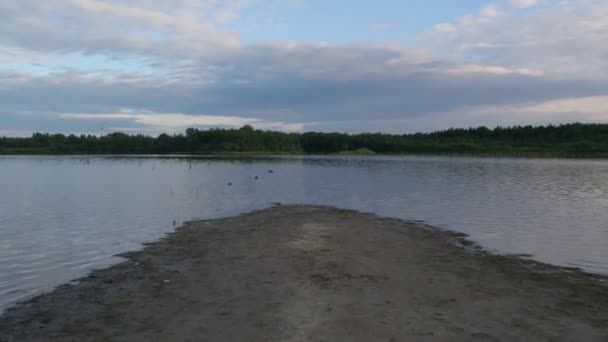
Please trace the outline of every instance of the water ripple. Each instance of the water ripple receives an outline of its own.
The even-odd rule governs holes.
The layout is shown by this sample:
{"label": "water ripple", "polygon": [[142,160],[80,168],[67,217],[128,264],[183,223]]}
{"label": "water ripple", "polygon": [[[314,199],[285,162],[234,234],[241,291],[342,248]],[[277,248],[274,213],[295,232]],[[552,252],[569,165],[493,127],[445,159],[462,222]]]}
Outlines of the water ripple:
{"label": "water ripple", "polygon": [[81,276],[93,268],[105,267],[117,261],[115,254],[140,248],[142,242],[154,240],[175,228],[173,223],[196,218],[213,218],[232,215],[268,206],[270,202],[321,204],[356,209],[392,217],[414,220],[467,233],[487,248],[505,253],[530,254],[538,260],[608,274],[608,161],[593,160],[460,158],[450,157],[333,157],[329,156],[224,158],[215,157],[183,158],[94,157],[85,165],[81,157],[21,156],[0,156],[0,308]]}

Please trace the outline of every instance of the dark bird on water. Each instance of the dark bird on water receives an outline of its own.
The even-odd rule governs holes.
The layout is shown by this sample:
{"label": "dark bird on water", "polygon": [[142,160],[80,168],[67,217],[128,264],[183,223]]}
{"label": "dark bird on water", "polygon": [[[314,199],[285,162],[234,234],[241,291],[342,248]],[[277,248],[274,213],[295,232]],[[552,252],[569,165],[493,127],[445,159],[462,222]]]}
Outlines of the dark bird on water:
{"label": "dark bird on water", "polygon": [[274,173],[274,171],[272,170],[268,170],[268,173]]}
{"label": "dark bird on water", "polygon": [[228,182],[228,186],[231,186],[232,185],[231,181],[229,184]]}
{"label": "dark bird on water", "polygon": [[260,178],[257,176],[255,176],[255,180],[258,180]]}

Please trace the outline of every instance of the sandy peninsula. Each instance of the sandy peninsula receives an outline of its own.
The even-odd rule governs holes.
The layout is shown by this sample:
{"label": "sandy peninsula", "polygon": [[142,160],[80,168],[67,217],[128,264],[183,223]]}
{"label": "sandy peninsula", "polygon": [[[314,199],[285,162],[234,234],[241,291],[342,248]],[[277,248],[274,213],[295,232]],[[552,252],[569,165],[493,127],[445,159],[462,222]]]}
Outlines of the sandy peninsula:
{"label": "sandy peninsula", "polygon": [[160,241],[148,245],[141,251],[127,254],[125,262],[102,270],[9,309],[0,318],[0,341],[337,341],[608,341],[608,284],[605,279],[516,257],[497,256],[474,248],[463,236],[412,223],[352,211],[310,206],[278,206],[227,219],[190,222]]}

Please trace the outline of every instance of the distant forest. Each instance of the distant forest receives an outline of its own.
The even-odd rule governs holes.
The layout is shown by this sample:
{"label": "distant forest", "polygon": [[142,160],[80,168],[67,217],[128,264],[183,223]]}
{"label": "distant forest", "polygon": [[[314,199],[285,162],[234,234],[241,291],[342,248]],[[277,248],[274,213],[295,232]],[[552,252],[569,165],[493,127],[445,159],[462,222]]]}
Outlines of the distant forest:
{"label": "distant forest", "polygon": [[36,133],[26,138],[0,137],[0,154],[42,154],[46,153],[69,154],[158,154],[181,153],[195,154],[246,153],[285,153],[302,154],[350,153],[370,154],[374,153],[391,154],[409,153],[525,155],[572,156],[608,156],[608,124],[588,124],[574,123],[566,125],[498,127],[491,129],[484,127],[461,129],[451,129],[427,133],[403,134],[364,133],[358,134],[308,132],[304,133],[287,133],[258,130],[248,125],[238,129],[217,129],[201,130],[189,127],[184,134],[169,135],[163,134],[157,137],[113,133],[101,136],[89,135],[72,135]]}

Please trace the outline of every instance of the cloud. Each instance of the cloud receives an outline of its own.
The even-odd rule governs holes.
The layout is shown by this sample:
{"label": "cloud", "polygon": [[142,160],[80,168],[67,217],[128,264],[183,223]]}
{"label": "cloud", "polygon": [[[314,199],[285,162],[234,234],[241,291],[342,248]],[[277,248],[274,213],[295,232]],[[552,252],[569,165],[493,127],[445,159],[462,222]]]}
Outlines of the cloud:
{"label": "cloud", "polygon": [[[219,65],[211,75],[199,70],[207,70],[207,65],[191,65],[171,76],[119,73],[103,79],[76,71],[26,78],[12,74],[0,75],[0,84],[11,84],[0,88],[0,117],[10,112],[50,118],[55,117],[90,131],[102,123],[105,127],[125,127],[125,121],[136,127],[153,126],[169,130],[190,125],[221,125],[238,126],[249,123],[261,128],[272,127],[288,130],[321,128],[329,130],[344,130],[363,131],[375,126],[367,124],[371,119],[379,123],[395,120],[402,122],[417,122],[438,112],[448,112],[459,108],[494,107],[557,100],[567,97],[607,96],[608,82],[571,79],[553,79],[530,70],[510,69],[498,66],[425,60],[416,54],[411,55],[412,62],[406,62],[411,53],[388,47],[356,45],[351,46],[263,48],[263,59],[254,48],[223,59],[226,65]],[[16,130],[26,128],[32,121],[22,120],[23,126],[4,127]],[[391,128],[410,129],[416,128],[405,124],[401,126],[386,125]],[[435,128],[443,128],[447,121],[435,121]],[[181,74],[194,74],[190,80]],[[168,82],[166,76],[180,80]],[[130,108],[132,112],[123,112],[121,108]],[[200,113],[217,113],[210,116]]]}
{"label": "cloud", "polygon": [[[217,29],[213,17],[225,20],[226,13],[239,4],[234,1],[226,1],[223,7],[212,6],[213,1],[178,1],[173,10],[168,10],[164,1],[143,3],[111,0],[107,1],[93,0],[54,0],[42,2],[29,0],[23,0],[16,2],[0,2],[0,43],[8,44],[32,50],[56,53],[77,52],[88,54],[109,54],[115,56],[142,54],[154,56],[188,57],[219,48],[234,46],[240,44],[238,36],[233,33]],[[204,10],[209,13],[209,17],[194,14]]]}
{"label": "cloud", "polygon": [[138,113],[133,110],[127,110],[123,109],[115,113],[99,113],[95,114],[85,113],[64,113],[59,115],[60,119],[76,120],[105,121],[128,120],[143,125],[145,129],[160,130],[167,129],[171,131],[178,129],[182,131],[189,127],[240,127],[244,125],[251,125],[257,128],[266,129],[276,129],[284,131],[301,131],[304,126],[300,123],[290,123],[265,121],[258,118],[248,118],[232,116],[210,115],[187,115],[179,113]]}
{"label": "cloud", "polygon": [[[486,63],[490,62],[508,67],[542,70],[548,75],[568,77],[584,77],[591,78],[604,77],[597,72],[608,67],[608,49],[604,43],[608,40],[608,2],[592,0],[575,0],[571,1],[556,2],[525,11],[514,10],[501,12],[500,16],[493,16],[490,21],[487,14],[493,12],[485,7],[479,13],[471,14],[437,26],[432,30],[421,35],[420,40],[433,43],[433,49],[437,51],[450,51],[462,59],[473,59]],[[523,8],[537,4],[537,1],[511,1],[514,7]]]}
{"label": "cloud", "polygon": [[542,125],[553,124],[561,122],[581,122],[608,123],[608,96],[594,96],[590,97],[576,97],[528,103],[503,105],[499,106],[482,106],[457,108],[450,111],[433,113],[424,118],[427,123],[439,120],[447,122],[454,126],[467,126],[467,122],[475,122],[479,125],[493,126],[500,125],[504,126],[537,124]]}
{"label": "cloud", "polygon": [[532,7],[538,4],[539,2],[539,0],[510,0],[510,5],[516,8],[527,8]]}
{"label": "cloud", "polygon": [[473,64],[468,64],[464,63],[451,67],[443,68],[438,71],[448,74],[461,75],[485,74],[492,75],[508,75],[512,74],[528,76],[541,76],[544,74],[542,70],[535,70],[523,68],[511,68],[500,66],[495,65]]}
{"label": "cloud", "polygon": [[188,126],[219,126],[236,127],[249,123],[257,127],[295,131],[312,129],[346,131],[407,131],[445,128],[454,125],[575,121],[579,118],[603,120],[604,115],[599,109],[608,93],[608,50],[603,42],[608,41],[608,6],[604,1],[582,0],[549,4],[532,1],[506,1],[484,6],[473,13],[438,25],[422,34],[415,48],[401,43],[359,42],[340,44],[289,41],[244,43],[237,34],[223,28],[222,23],[238,21],[240,11],[251,6],[270,6],[270,2],[235,0],[222,1],[66,0],[33,1],[23,0],[18,2],[0,2],[0,121],[4,131],[48,130],[93,132],[113,128],[144,132],[178,131]]}
{"label": "cloud", "polygon": [[435,32],[447,33],[455,31],[455,26],[449,23],[440,23],[435,26],[434,29]]}
{"label": "cloud", "polygon": [[491,4],[483,6],[480,10],[478,14],[482,17],[487,17],[491,18],[500,16],[501,12],[496,5],[492,4]]}
{"label": "cloud", "polygon": [[[226,35],[220,35],[218,31],[214,30],[203,22],[194,18],[172,16],[157,10],[153,10],[116,3],[93,0],[68,0],[67,5],[81,11],[83,15],[92,14],[90,17],[98,17],[111,16],[121,18],[123,23],[127,22],[136,25],[144,26],[149,29],[158,30],[169,28],[176,31],[190,35],[201,35],[207,39],[212,39],[216,38],[225,39]],[[218,34],[221,37],[213,37]],[[239,42],[236,39],[233,43]]]}
{"label": "cloud", "polygon": [[509,108],[510,112],[525,114],[540,114],[546,116],[551,116],[557,114],[565,114],[588,121],[595,121],[608,122],[608,96],[590,96],[592,97],[566,98],[525,105],[517,106],[514,108]]}
{"label": "cloud", "polygon": [[363,120],[356,122],[319,122],[311,124],[307,127],[321,130],[338,125],[352,130],[362,126],[368,127],[370,131],[381,130],[386,132],[399,133],[405,131],[413,132],[419,130],[424,130],[428,131],[437,129],[437,122],[441,122],[444,127],[475,127],[483,125],[488,127],[522,125],[544,125],[560,123],[573,122],[608,123],[608,96],[569,98],[533,103],[497,106],[476,106],[455,108],[451,110],[435,112],[422,116],[375,120]]}

